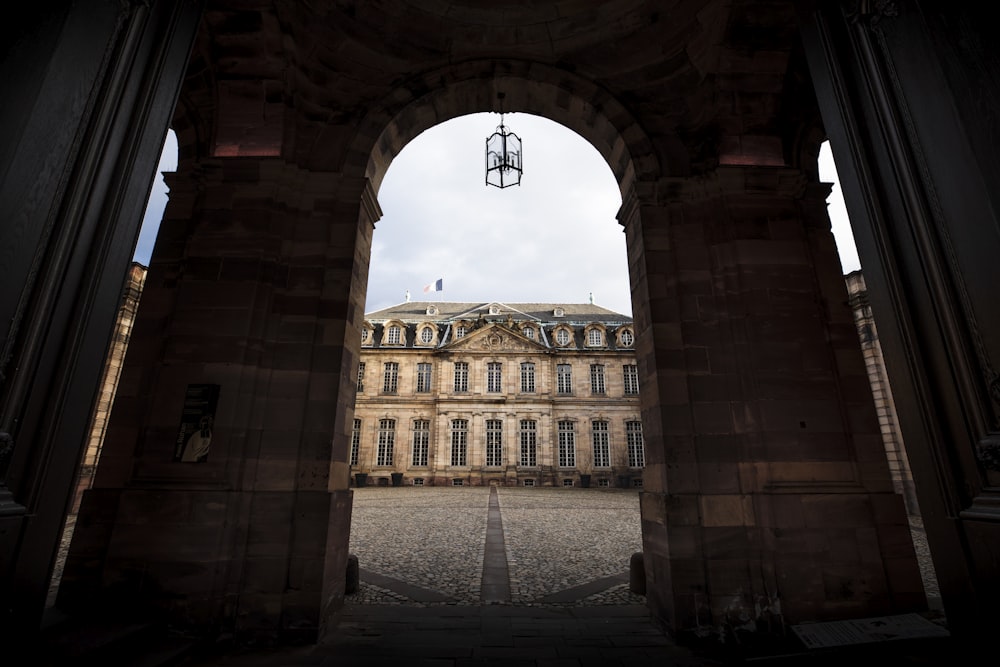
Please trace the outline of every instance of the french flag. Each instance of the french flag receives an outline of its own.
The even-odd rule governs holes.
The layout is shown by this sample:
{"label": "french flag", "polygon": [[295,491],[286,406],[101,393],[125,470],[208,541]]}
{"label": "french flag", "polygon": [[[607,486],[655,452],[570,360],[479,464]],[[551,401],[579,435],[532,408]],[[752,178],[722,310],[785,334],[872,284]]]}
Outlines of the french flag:
{"label": "french flag", "polygon": [[423,293],[443,291],[443,279],[437,279],[434,283],[424,286]]}

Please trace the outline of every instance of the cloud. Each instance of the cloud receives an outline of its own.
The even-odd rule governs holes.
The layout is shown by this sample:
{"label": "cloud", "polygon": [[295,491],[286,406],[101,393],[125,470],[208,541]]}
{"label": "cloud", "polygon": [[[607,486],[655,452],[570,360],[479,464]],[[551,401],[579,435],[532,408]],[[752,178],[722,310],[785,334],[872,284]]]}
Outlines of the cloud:
{"label": "cloud", "polygon": [[407,289],[416,301],[422,298],[421,286],[437,278],[444,278],[444,290],[434,295],[435,300],[585,303],[593,291],[596,304],[626,314],[632,314],[624,234],[615,217],[622,202],[612,172],[596,150],[580,136],[553,121],[527,114],[506,114],[503,123],[522,138],[524,150],[524,174],[521,185],[502,189],[485,185],[485,141],[499,123],[499,115],[483,113],[460,117],[425,131],[404,148],[390,166],[378,197],[384,214],[375,231],[366,310],[371,311],[401,302]]}

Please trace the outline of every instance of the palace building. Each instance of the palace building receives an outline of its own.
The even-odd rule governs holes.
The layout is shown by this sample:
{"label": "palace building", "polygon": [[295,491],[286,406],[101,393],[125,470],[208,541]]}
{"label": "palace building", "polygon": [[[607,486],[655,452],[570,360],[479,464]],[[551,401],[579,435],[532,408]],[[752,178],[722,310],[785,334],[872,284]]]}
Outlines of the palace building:
{"label": "palace building", "polygon": [[639,403],[639,376],[635,352],[635,331],[630,317],[590,304],[409,302],[367,314],[363,327],[356,402],[349,462],[355,484],[480,485],[639,487],[645,459]]}

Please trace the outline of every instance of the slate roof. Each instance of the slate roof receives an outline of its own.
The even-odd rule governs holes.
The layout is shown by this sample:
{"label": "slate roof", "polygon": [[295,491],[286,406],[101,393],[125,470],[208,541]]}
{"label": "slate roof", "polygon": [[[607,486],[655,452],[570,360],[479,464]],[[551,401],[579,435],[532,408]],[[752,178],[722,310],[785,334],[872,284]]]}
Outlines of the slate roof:
{"label": "slate roof", "polygon": [[[403,303],[366,314],[366,319],[373,323],[396,319],[405,323],[435,321],[439,322],[463,319],[476,319],[481,314],[486,318],[505,318],[509,313],[515,321],[532,320],[538,323],[579,323],[600,322],[606,324],[618,324],[631,323],[633,318],[593,304],[553,303],[456,302],[417,301]],[[499,307],[499,315],[489,315],[489,308],[492,304]],[[431,305],[438,309],[438,315],[427,315],[427,309]],[[561,317],[553,316],[556,308],[562,308],[565,314]]]}

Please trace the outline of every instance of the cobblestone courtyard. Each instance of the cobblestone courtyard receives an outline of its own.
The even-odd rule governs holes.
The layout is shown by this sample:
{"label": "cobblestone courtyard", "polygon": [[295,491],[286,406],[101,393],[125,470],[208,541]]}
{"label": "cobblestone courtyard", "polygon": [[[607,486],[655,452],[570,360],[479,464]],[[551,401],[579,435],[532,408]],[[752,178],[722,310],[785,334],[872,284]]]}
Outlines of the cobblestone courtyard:
{"label": "cobblestone courtyard", "polygon": [[[498,487],[498,496],[510,582],[510,603],[516,605],[568,605],[575,606],[644,604],[644,599],[628,591],[628,572],[631,555],[642,550],[638,490],[604,489]],[[351,604],[479,604],[490,489],[486,487],[367,487],[354,490],[350,551],[359,558],[361,584],[359,592],[346,598]],[[932,607],[939,603],[937,586],[921,522],[916,518],[911,528],[925,586]]]}
{"label": "cobblestone courtyard", "polygon": [[[510,584],[510,603],[517,605],[594,605],[643,603],[643,598],[628,592],[628,572],[631,555],[641,550],[641,538],[638,491],[609,489],[500,487],[498,497]],[[355,490],[350,543],[350,551],[358,556],[361,573],[361,590],[347,599],[352,603],[425,605],[440,604],[478,604],[480,600],[490,487],[366,487]]]}

